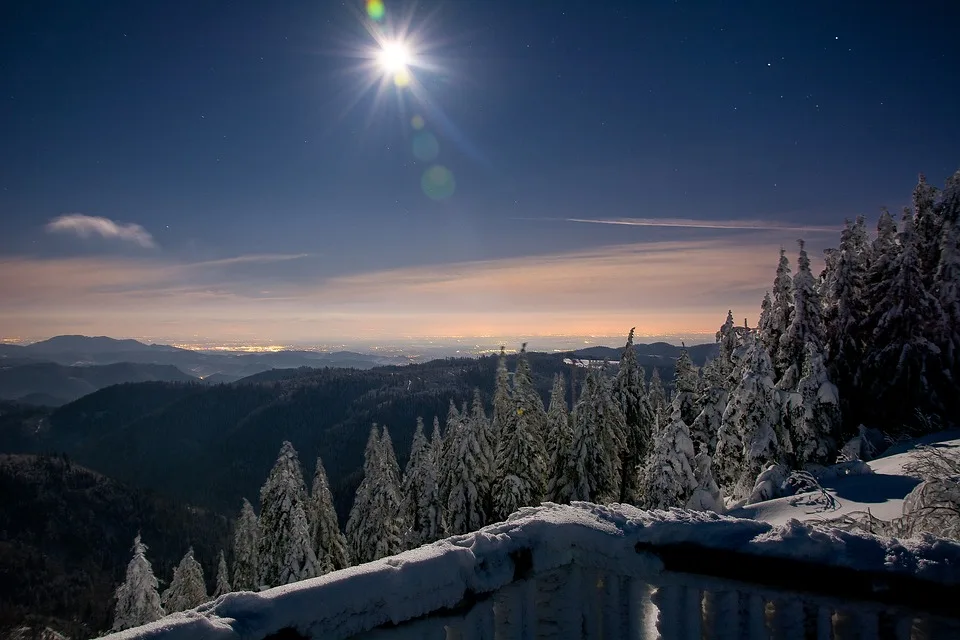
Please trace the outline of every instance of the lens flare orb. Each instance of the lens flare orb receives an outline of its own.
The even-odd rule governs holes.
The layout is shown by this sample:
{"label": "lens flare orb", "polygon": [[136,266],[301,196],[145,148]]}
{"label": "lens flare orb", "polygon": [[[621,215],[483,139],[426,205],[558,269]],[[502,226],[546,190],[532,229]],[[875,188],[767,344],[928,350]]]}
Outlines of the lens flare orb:
{"label": "lens flare orb", "polygon": [[382,45],[382,48],[378,56],[378,61],[382,69],[388,73],[397,74],[406,70],[407,66],[411,63],[412,58],[408,47],[401,42],[387,42]]}

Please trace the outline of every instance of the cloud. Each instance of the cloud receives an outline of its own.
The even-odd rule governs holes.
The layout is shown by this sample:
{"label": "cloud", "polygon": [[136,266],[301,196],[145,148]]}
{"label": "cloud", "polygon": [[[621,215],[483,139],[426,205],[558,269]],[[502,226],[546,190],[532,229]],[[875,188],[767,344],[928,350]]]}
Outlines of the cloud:
{"label": "cloud", "polygon": [[740,230],[791,231],[813,233],[835,233],[841,231],[841,227],[837,226],[809,225],[794,223],[763,220],[700,220],[677,218],[633,218],[599,219],[565,218],[567,222],[613,225],[656,227],[694,228],[705,229]]}
{"label": "cloud", "polygon": [[145,248],[153,248],[157,246],[151,234],[138,224],[130,223],[119,223],[104,217],[93,216],[77,213],[59,216],[50,221],[45,227],[48,232],[55,233],[72,233],[82,238],[86,238],[96,235],[110,239],[117,239],[133,243]]}

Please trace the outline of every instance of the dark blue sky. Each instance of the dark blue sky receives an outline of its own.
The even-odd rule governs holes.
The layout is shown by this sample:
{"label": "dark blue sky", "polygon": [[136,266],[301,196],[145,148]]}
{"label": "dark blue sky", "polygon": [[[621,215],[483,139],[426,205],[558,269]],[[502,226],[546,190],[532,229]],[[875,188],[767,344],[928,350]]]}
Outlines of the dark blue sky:
{"label": "dark blue sky", "polygon": [[[708,290],[727,293],[705,302],[660,299],[654,290],[603,305],[622,288],[598,257],[629,251],[624,267],[635,281],[664,275],[636,255],[664,243],[698,263],[697,251],[767,250],[772,272],[777,246],[798,236],[780,226],[837,226],[846,217],[906,205],[918,171],[938,185],[960,165],[960,46],[954,30],[960,19],[957,2],[672,2],[501,1],[387,2],[384,22],[370,21],[361,2],[8,2],[0,14],[0,216],[0,258],[25,286],[3,285],[18,311],[0,310],[0,335],[77,330],[121,332],[128,321],[143,324],[133,297],[167,298],[149,334],[170,335],[217,332],[216,318],[229,316],[239,323],[230,335],[300,338],[341,336],[352,314],[380,315],[365,331],[382,336],[415,333],[422,311],[440,333],[453,272],[468,302],[453,310],[477,319],[472,304],[492,315],[467,331],[538,334],[540,310],[553,316],[549,331],[577,333],[637,316],[688,314],[690,332],[718,325],[727,307],[763,292],[768,274],[744,278],[745,264]],[[412,86],[360,90],[382,74],[369,58],[379,48],[370,31],[396,35],[406,24],[415,43]],[[106,296],[89,310],[52,285],[59,270],[148,274],[143,283],[109,277],[74,283],[71,290]],[[594,326],[581,308],[566,325],[555,316],[580,305],[589,281],[566,290],[554,281],[598,267]],[[453,195],[436,201],[422,191],[422,174],[434,163],[447,168],[456,180]],[[766,221],[773,229],[745,231],[676,227],[676,221]],[[53,233],[47,223],[67,213],[106,218],[113,230],[82,221]],[[435,136],[440,154],[424,162],[413,155],[425,135]],[[578,223],[567,219],[644,218],[643,226]],[[813,229],[805,235],[820,249],[836,238]],[[539,256],[548,256],[557,275],[535,274]],[[689,269],[691,295],[710,276]],[[391,295],[375,289],[360,295],[370,281],[386,282]],[[130,224],[141,226],[146,241],[130,241]],[[341,325],[316,310],[337,308]],[[422,131],[410,125],[414,115],[424,118]],[[504,324],[502,315],[528,313]]]}

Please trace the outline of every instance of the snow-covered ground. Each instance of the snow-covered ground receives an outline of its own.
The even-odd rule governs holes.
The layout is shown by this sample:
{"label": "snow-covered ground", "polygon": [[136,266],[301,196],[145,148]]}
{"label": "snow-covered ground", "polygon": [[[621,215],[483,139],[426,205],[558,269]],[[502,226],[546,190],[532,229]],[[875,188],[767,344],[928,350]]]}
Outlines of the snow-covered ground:
{"label": "snow-covered ground", "polygon": [[960,432],[953,431],[934,434],[913,441],[896,444],[880,457],[866,464],[873,470],[872,474],[839,476],[821,480],[821,484],[833,500],[827,500],[820,494],[812,492],[765,501],[731,510],[728,515],[740,518],[750,518],[774,524],[784,524],[791,519],[809,522],[823,521],[858,512],[868,512],[876,518],[889,521],[901,516],[904,498],[920,482],[919,478],[908,475],[904,470],[904,465],[916,458],[916,447],[921,444],[934,444],[960,452]]}

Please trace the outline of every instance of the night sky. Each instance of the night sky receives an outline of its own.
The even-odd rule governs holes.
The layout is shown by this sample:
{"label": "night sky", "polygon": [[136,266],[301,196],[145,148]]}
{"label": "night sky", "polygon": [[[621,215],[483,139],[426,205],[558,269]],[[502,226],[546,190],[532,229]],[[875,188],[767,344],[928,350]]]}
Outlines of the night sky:
{"label": "night sky", "polygon": [[[873,226],[881,205],[897,211],[908,202],[919,172],[938,185],[960,166],[960,4],[953,0],[900,2],[768,2],[473,0],[387,2],[382,17],[377,2],[171,1],[9,2],[0,9],[0,337],[31,338],[70,332],[142,337],[309,341],[445,336],[621,335],[634,325],[643,336],[672,336],[717,330],[727,311],[754,320],[783,243],[794,256],[798,237],[806,238],[817,268],[822,249],[836,243],[843,218],[865,213]],[[409,67],[395,74],[379,64],[380,43],[400,39],[412,49]]]}

